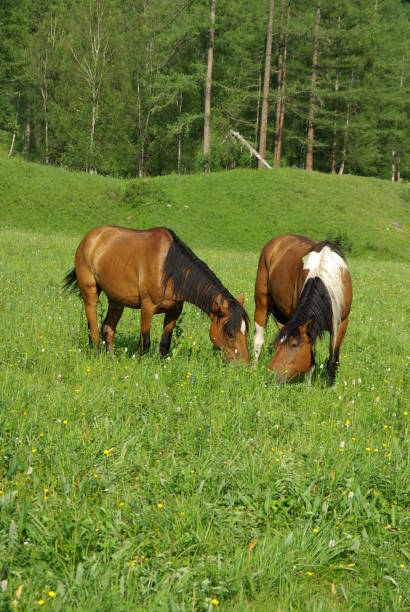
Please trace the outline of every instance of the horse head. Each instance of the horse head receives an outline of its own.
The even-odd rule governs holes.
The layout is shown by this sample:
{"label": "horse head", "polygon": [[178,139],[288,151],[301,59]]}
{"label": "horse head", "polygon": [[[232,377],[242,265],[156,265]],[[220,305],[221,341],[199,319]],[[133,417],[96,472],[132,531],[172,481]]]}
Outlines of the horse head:
{"label": "horse head", "polygon": [[293,380],[298,376],[308,371],[312,365],[312,348],[313,342],[310,331],[312,324],[311,320],[288,331],[285,325],[282,327],[274,343],[275,351],[274,355],[269,367],[269,370],[276,373],[278,384],[282,384],[285,380],[289,381]]}
{"label": "horse head", "polygon": [[237,300],[220,299],[216,300],[211,314],[211,326],[209,332],[210,338],[215,347],[220,349],[226,361],[243,360],[248,364],[250,363],[247,340],[248,326],[248,317],[243,307],[244,299],[244,295],[242,291],[238,296]]}

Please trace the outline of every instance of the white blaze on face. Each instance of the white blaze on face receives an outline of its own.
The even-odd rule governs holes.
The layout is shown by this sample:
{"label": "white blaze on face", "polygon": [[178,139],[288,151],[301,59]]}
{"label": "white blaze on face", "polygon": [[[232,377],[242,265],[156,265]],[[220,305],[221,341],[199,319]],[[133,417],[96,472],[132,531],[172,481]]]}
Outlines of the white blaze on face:
{"label": "white blaze on face", "polygon": [[342,272],[348,268],[343,258],[326,245],[319,253],[313,251],[307,254],[303,259],[303,268],[308,271],[305,283],[311,278],[319,277],[322,281],[327,289],[331,300],[333,325],[333,348],[335,347],[336,339],[336,333],[341,321],[341,313],[344,303],[344,298],[342,278]]}
{"label": "white blaze on face", "polygon": [[257,323],[255,321],[254,343],[254,355],[255,361],[257,361],[259,357],[262,347],[264,343],[264,335],[265,329]]}
{"label": "white blaze on face", "polygon": [[245,335],[246,329],[246,323],[244,319],[243,319],[241,324],[241,328],[240,329],[242,334]]}

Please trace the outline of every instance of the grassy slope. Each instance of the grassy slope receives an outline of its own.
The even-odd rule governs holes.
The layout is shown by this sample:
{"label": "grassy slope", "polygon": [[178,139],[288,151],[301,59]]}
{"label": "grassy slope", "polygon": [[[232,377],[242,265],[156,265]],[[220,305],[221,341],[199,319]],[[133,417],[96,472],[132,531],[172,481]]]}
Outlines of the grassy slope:
{"label": "grassy slope", "polygon": [[[15,163],[1,166],[0,180],[9,182],[0,207],[0,311],[7,323],[0,348],[0,580],[8,580],[7,592],[0,591],[0,608],[9,609],[18,598],[22,609],[34,609],[40,600],[50,609],[189,609],[210,610],[216,598],[221,609],[402,609],[409,605],[407,521],[408,482],[406,368],[408,363],[407,288],[408,263],[401,260],[405,238],[399,231],[385,231],[387,220],[396,219],[406,227],[404,190],[382,182],[282,171],[274,174],[241,172],[207,177],[168,177],[148,181],[144,194],[123,182]],[[363,216],[361,226],[344,224],[356,253],[365,253],[365,234],[371,239],[377,229],[382,250],[388,247],[398,261],[374,261],[367,257],[351,259],[355,300],[336,385],[330,390],[319,366],[312,389],[299,383],[278,390],[266,374],[274,329],[270,322],[266,348],[257,371],[225,366],[208,341],[208,320],[188,305],[173,342],[171,360],[161,361],[157,354],[162,319],[154,318],[152,351],[141,359],[130,357],[136,349],[137,314],[128,310],[120,322],[114,355],[88,353],[82,303],[61,293],[61,277],[71,262],[78,237],[92,225],[104,222],[173,225],[234,291],[245,289],[249,314],[254,311],[251,297],[259,248],[273,231],[262,217],[233,214],[241,191],[264,207],[273,183],[282,185],[280,232],[290,230],[321,236],[320,216],[307,232],[301,215],[291,206],[292,227],[285,225],[286,200],[299,182],[299,190],[319,190],[326,201],[324,185],[348,185],[336,198],[366,207],[366,201],[387,202],[383,221]],[[334,199],[325,221],[338,229]],[[326,341],[317,346],[317,364],[327,359]],[[221,216],[215,232],[202,218]],[[244,244],[240,238],[244,219],[248,219]],[[138,198],[144,202],[136,209],[131,205]],[[161,204],[147,203],[154,195]],[[302,211],[303,192],[297,198]]]}
{"label": "grassy slope", "polygon": [[[286,232],[300,233],[321,239],[341,235],[345,247],[352,246],[352,255],[374,254],[383,259],[392,258],[408,259],[410,255],[408,244],[410,192],[407,185],[394,185],[382,180],[354,177],[337,177],[288,169],[269,172],[240,171],[213,174],[205,177],[200,175],[181,177],[175,175],[146,180],[125,181],[77,173],[15,161],[0,160],[0,223],[4,226],[68,232],[79,235],[96,225],[110,223],[143,227],[158,225],[171,226],[191,247],[212,247],[224,250],[259,251],[273,235]],[[397,231],[391,221],[398,222],[405,232]]]}

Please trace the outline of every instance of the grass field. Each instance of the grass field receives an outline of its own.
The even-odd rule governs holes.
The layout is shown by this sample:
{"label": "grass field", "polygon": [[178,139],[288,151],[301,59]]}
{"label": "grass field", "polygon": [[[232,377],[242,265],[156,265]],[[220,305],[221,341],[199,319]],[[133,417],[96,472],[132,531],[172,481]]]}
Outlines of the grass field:
{"label": "grass field", "polygon": [[[410,359],[408,325],[408,188],[369,179],[335,178],[289,170],[272,173],[240,172],[204,177],[167,177],[144,182],[124,182],[0,160],[0,279],[0,308],[3,338],[0,350],[0,609],[168,610],[344,610],[348,609],[401,610],[410,607],[409,574],[408,364]],[[154,320],[151,351],[144,357],[135,356],[140,313],[127,311],[119,324],[114,355],[94,355],[89,349],[82,302],[61,292],[62,275],[72,266],[74,250],[86,229],[105,222],[144,226],[159,224],[172,226],[209,265],[234,294],[244,289],[251,320],[253,313],[253,289],[259,252],[266,240],[279,231],[303,232],[319,238],[337,232],[348,247],[355,299],[335,386],[329,389],[326,376],[327,338],[317,346],[317,371],[312,388],[303,383],[277,388],[267,372],[275,326],[269,324],[267,341],[257,370],[225,365],[208,340],[209,318],[187,304],[173,339],[171,358],[160,360],[158,353],[162,316]],[[340,216],[342,202],[349,215]]]}

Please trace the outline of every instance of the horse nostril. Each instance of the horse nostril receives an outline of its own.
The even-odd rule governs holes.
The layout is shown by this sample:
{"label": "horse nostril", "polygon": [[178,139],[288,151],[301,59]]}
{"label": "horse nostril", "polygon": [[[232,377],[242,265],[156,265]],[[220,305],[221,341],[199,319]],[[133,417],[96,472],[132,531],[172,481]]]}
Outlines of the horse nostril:
{"label": "horse nostril", "polygon": [[284,381],[284,377],[283,374],[281,374],[277,376],[277,383],[280,387],[282,385]]}

